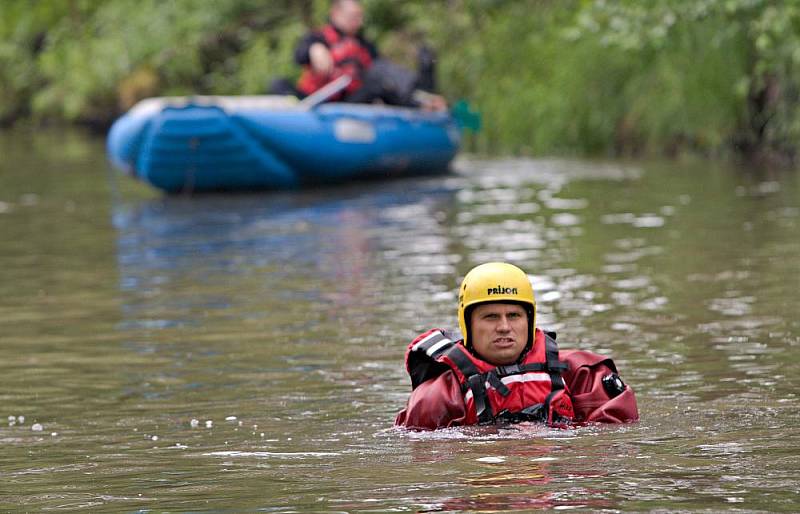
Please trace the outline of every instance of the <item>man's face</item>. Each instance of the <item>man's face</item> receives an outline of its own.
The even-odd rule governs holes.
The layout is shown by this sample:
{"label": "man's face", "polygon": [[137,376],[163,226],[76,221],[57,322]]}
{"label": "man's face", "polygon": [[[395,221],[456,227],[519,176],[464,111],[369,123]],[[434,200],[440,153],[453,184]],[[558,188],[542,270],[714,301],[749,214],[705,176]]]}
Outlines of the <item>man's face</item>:
{"label": "man's face", "polygon": [[528,342],[528,314],[521,305],[498,303],[478,304],[472,311],[470,322],[470,341],[475,351],[489,363],[497,365],[505,365],[512,364],[516,361]]}
{"label": "man's face", "polygon": [[330,14],[331,20],[336,27],[344,33],[351,36],[357,34],[363,24],[363,6],[356,0],[343,0],[333,5]]}

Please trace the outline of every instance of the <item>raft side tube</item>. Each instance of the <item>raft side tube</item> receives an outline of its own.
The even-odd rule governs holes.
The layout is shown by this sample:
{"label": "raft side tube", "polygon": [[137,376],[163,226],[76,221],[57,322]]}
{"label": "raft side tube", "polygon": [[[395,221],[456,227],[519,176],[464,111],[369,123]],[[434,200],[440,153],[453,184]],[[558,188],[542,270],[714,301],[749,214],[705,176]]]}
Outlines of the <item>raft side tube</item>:
{"label": "raft side tube", "polygon": [[247,189],[262,188],[290,188],[297,185],[297,178],[287,164],[261,145],[229,115],[221,107],[188,105],[184,107],[167,107],[153,120],[141,145],[138,167],[141,177],[155,186],[170,192],[201,190]]}

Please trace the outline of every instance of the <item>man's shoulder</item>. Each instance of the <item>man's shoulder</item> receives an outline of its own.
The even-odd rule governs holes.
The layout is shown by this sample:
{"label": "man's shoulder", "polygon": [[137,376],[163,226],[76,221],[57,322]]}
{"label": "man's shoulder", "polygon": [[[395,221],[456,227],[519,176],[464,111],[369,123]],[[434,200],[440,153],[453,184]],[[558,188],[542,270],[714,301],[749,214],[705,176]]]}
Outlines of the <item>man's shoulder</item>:
{"label": "man's shoulder", "polygon": [[418,345],[418,343],[436,338],[439,340],[448,340],[455,343],[461,340],[462,338],[461,334],[456,330],[441,328],[431,328],[419,334],[411,341],[410,346],[411,347]]}
{"label": "man's shoulder", "polygon": [[573,349],[562,349],[559,353],[560,358],[568,363],[571,369],[576,369],[584,366],[591,367],[604,363],[616,371],[615,365],[610,357],[592,351]]}

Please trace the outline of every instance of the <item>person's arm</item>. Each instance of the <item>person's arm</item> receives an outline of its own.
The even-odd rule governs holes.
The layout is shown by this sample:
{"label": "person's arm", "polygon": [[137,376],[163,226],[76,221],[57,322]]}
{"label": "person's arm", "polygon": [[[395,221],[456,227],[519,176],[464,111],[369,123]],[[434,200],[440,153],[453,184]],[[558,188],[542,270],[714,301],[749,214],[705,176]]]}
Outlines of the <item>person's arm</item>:
{"label": "person's arm", "polygon": [[295,49],[294,54],[295,62],[299,65],[310,65],[311,63],[310,48],[315,44],[320,44],[327,48],[327,44],[322,33],[314,31],[306,34],[299,42]]}
{"label": "person's arm", "polygon": [[330,76],[334,70],[334,62],[333,57],[328,47],[321,43],[313,43],[309,49],[310,65],[314,72],[318,75],[325,77]]}
{"label": "person's arm", "polygon": [[[639,417],[638,408],[634,391],[630,386],[626,384],[618,389],[612,384],[604,385],[603,379],[607,377],[618,376],[616,368],[612,360],[592,352],[576,350],[565,350],[560,352],[560,357],[569,364],[569,370],[563,375],[570,393],[577,422],[623,423],[637,421]],[[615,382],[618,386],[623,382]]]}
{"label": "person's arm", "polygon": [[431,430],[462,425],[466,415],[466,411],[460,384],[451,369],[436,378],[426,381],[413,390],[407,404],[406,408],[398,414],[395,420],[395,425],[418,430]]}

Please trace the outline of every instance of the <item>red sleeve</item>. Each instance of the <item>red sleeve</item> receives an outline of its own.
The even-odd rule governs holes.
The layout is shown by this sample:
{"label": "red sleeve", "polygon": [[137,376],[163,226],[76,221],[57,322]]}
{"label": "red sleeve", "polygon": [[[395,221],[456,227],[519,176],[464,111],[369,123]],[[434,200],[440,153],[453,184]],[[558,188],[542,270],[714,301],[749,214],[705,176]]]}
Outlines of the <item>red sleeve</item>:
{"label": "red sleeve", "polygon": [[466,415],[465,405],[459,382],[451,369],[435,378],[422,383],[412,392],[405,409],[398,414],[395,420],[395,425],[411,429],[428,430],[462,425]]}
{"label": "red sleeve", "polygon": [[591,352],[575,350],[570,350],[560,352],[562,358],[568,362],[569,370],[564,374],[564,378],[570,391],[577,422],[586,422],[623,423],[638,421],[639,417],[635,393],[628,383],[621,393],[612,397],[606,390],[602,383],[603,377],[616,372],[616,368],[612,360]]}

